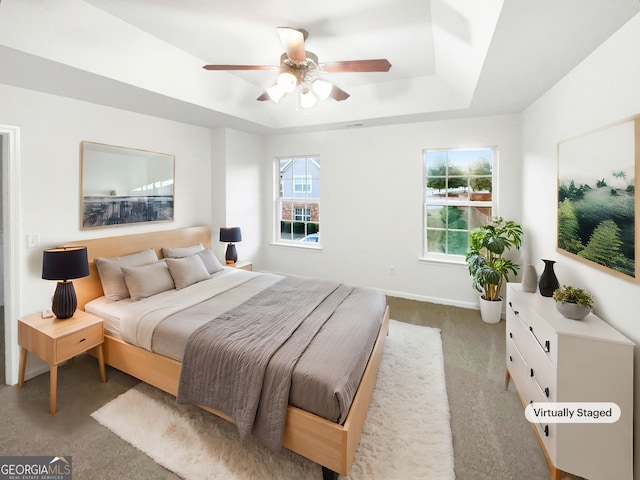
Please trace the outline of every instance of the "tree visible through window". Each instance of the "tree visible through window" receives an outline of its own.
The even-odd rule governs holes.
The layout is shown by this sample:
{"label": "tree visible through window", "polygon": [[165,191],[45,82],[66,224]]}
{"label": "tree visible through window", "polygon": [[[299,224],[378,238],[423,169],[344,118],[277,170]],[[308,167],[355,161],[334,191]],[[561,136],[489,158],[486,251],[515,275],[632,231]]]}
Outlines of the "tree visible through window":
{"label": "tree visible through window", "polygon": [[496,152],[493,148],[472,149],[424,150],[424,228],[423,255],[438,254],[464,256],[469,244],[469,231],[478,226],[489,223],[493,217],[494,184],[493,175]]}
{"label": "tree visible through window", "polygon": [[279,177],[279,192],[276,208],[277,215],[276,222],[276,241],[287,242],[319,242],[320,206],[320,157],[296,157],[294,158],[282,158],[277,160],[277,170]]}

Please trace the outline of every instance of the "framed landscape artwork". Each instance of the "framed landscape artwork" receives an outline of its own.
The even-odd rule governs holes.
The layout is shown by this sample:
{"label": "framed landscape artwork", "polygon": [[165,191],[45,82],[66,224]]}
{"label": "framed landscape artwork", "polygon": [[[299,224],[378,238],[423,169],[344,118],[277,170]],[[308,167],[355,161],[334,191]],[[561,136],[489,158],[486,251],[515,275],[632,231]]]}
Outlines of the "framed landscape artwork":
{"label": "framed landscape artwork", "polygon": [[560,252],[603,269],[628,280],[639,281],[640,270],[635,250],[638,239],[635,214],[639,203],[635,191],[636,175],[640,167],[640,116],[636,116],[587,134],[559,143],[558,148],[558,199],[557,222],[557,247]]}
{"label": "framed landscape artwork", "polygon": [[99,228],[147,222],[173,221],[174,217],[174,181],[175,159],[173,155],[92,142],[82,141],[82,156],[81,229]]}

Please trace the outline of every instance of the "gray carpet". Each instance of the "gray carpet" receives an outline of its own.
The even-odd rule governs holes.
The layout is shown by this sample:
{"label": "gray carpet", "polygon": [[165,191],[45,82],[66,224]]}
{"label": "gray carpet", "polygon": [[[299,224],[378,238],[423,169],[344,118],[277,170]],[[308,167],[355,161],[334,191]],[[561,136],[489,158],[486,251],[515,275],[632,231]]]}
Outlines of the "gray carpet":
{"label": "gray carpet", "polygon": [[[483,324],[477,311],[394,298],[388,298],[392,319],[441,328],[446,380],[450,406],[457,480],[548,480],[549,473],[546,461],[533,432],[525,418],[519,401],[511,386],[509,391],[504,391],[504,321],[495,325]],[[96,359],[83,355],[61,367],[58,374],[58,411],[55,417],[48,414],[48,375],[41,375],[27,382],[24,387],[0,385],[0,405],[3,411],[0,426],[0,452],[4,455],[72,455],[74,479],[174,479],[178,478],[100,425],[88,415],[139,382],[135,379],[108,367],[108,384],[100,383]],[[566,474],[562,480],[576,479]],[[4,355],[0,366],[4,372]]]}

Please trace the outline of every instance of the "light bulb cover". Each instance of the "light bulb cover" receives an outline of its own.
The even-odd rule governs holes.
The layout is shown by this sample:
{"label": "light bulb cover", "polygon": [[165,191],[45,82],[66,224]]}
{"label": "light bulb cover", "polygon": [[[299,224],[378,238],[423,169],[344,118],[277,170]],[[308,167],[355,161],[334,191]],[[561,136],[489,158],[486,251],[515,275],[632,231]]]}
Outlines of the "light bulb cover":
{"label": "light bulb cover", "polygon": [[311,108],[317,103],[317,99],[313,92],[306,88],[300,93],[300,105],[304,108]]}
{"label": "light bulb cover", "polygon": [[283,72],[279,74],[277,80],[277,84],[282,88],[285,93],[290,93],[294,90],[297,85],[297,80],[296,76],[291,73],[287,72]]}
{"label": "light bulb cover", "polygon": [[323,100],[327,98],[330,94],[333,88],[333,84],[330,82],[318,78],[318,79],[314,80],[312,84],[312,90],[319,98]]}
{"label": "light bulb cover", "polygon": [[279,102],[286,92],[284,90],[279,84],[277,84],[267,88],[266,90],[269,97],[273,102],[277,104]]}

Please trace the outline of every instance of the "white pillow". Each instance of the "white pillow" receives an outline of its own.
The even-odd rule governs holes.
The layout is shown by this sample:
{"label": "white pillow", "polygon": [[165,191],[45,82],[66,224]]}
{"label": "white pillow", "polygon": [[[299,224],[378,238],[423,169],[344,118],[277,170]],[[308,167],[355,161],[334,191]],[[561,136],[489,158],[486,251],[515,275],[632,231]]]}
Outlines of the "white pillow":
{"label": "white pillow", "polygon": [[213,274],[224,269],[224,268],[220,262],[210,249],[205,249],[198,252],[194,256],[199,256],[203,262],[209,274]]}
{"label": "white pillow", "polygon": [[142,252],[119,257],[105,258],[95,258],[94,260],[98,270],[104,293],[107,299],[112,302],[124,299],[130,296],[128,289],[123,276],[122,267],[132,267],[145,265],[158,262],[158,259],[154,249],[149,249]]}
{"label": "white pillow", "polygon": [[193,256],[175,259],[169,258],[165,259],[172,277],[175,284],[175,288],[179,290],[209,278],[211,278],[201,258],[197,255],[191,255]]}
{"label": "white pillow", "polygon": [[130,267],[122,267],[123,275],[131,297],[134,302],[165,291],[175,289],[174,282],[167,265],[164,261],[159,261],[144,266]]}
{"label": "white pillow", "polygon": [[200,243],[195,245],[186,247],[177,247],[173,248],[163,247],[162,252],[164,258],[181,258],[190,256],[195,254],[205,249],[202,243]]}

